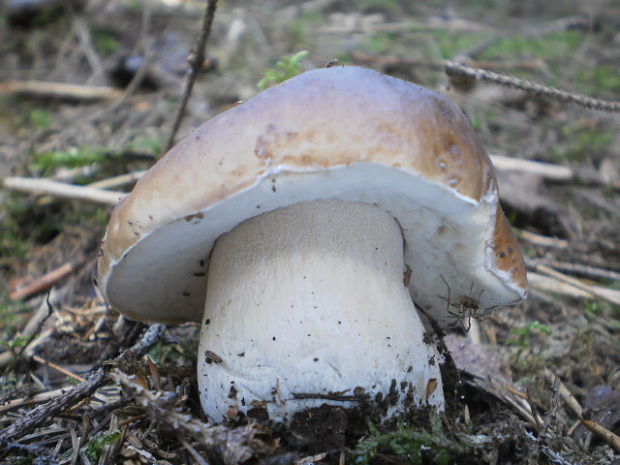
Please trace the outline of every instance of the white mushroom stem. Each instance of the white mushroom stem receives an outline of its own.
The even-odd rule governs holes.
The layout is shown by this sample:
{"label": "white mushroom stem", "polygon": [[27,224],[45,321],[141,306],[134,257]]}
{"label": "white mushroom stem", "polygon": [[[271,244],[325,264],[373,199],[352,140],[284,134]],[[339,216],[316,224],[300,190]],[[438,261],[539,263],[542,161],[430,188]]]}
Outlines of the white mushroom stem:
{"label": "white mushroom stem", "polygon": [[403,240],[399,225],[388,213],[372,205],[333,200],[303,203],[275,210],[248,220],[219,238],[213,250],[209,267],[206,304],[199,350],[198,373],[201,402],[206,413],[215,421],[222,421],[231,407],[246,412],[254,407],[265,405],[271,419],[289,421],[295,412],[328,403],[350,407],[355,401],[325,400],[340,395],[367,394],[373,399],[389,398],[390,413],[425,403],[443,407],[443,394],[437,356],[434,348],[424,343],[424,329],[403,281]]}

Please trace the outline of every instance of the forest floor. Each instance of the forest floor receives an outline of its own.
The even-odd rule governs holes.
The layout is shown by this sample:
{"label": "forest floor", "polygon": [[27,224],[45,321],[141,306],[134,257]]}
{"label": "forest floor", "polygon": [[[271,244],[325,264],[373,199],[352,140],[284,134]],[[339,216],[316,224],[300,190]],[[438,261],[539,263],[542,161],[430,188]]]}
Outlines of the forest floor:
{"label": "forest floor", "polygon": [[[283,79],[286,73],[323,67],[331,60],[364,66],[437,90],[456,102],[466,113],[498,167],[502,204],[524,250],[530,281],[529,300],[474,322],[476,330],[444,337],[459,370],[458,399],[446,414],[420,412],[382,424],[368,405],[351,412],[324,408],[287,427],[260,421],[218,427],[209,425],[200,410],[195,373],[198,326],[191,324],[165,328],[144,357],[117,356],[140,340],[147,326],[127,320],[105,306],[93,285],[98,249],[112,207],[108,200],[40,194],[35,184],[47,180],[128,192],[136,178],[163,154],[183,92],[189,52],[200,30],[205,3],[177,0],[42,0],[33,2],[7,1],[0,8],[0,175],[0,205],[0,463],[66,464],[223,463],[500,464],[620,464],[620,225],[620,116],[485,82],[450,79],[444,70],[447,59],[604,99],[620,101],[620,2],[470,0],[446,2],[400,2],[393,0],[224,1],[218,6],[203,67],[176,140],[212,116],[260,92],[258,87]],[[45,405],[92,380],[102,372],[101,386],[54,410]],[[39,404],[42,415],[2,443],[3,434]],[[34,179],[35,190],[16,190],[8,180],[19,176]]]}

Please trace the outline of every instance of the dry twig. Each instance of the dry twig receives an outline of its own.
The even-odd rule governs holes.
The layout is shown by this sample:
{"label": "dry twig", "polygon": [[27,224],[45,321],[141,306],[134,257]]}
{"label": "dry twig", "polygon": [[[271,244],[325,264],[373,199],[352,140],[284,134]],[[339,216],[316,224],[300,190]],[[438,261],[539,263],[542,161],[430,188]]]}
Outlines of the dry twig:
{"label": "dry twig", "polygon": [[48,179],[19,177],[8,177],[3,179],[3,186],[8,189],[16,190],[25,192],[52,195],[66,198],[84,200],[111,205],[115,205],[127,193],[121,192],[104,190],[86,186],[81,186],[53,181]]}
{"label": "dry twig", "polygon": [[217,0],[207,0],[207,5],[204,16],[201,31],[195,49],[191,55],[189,60],[190,64],[190,69],[186,83],[184,94],[172,129],[167,142],[166,152],[174,145],[175,138],[180,126],[182,120],[197,77],[204,62],[205,56],[205,47],[209,36],[217,5]]}
{"label": "dry twig", "polygon": [[231,465],[245,462],[253,456],[254,452],[249,443],[255,435],[262,431],[261,426],[253,423],[237,428],[229,428],[225,426],[204,423],[189,414],[182,412],[175,404],[177,397],[175,393],[163,391],[154,391],[147,389],[137,381],[135,376],[130,376],[117,369],[110,374],[117,383],[127,388],[132,392],[135,403],[145,409],[157,423],[181,435],[188,435],[197,440],[204,447],[217,450],[221,455],[224,463]]}
{"label": "dry twig", "polygon": [[10,299],[15,300],[21,300],[45,291],[64,278],[72,273],[83,264],[84,258],[83,257],[79,259],[70,261],[55,269],[32,281],[26,285],[10,293]]}
{"label": "dry twig", "polygon": [[581,282],[577,286],[572,282],[567,282],[566,278],[571,278],[564,275],[562,280],[550,275],[546,276],[542,274],[530,271],[528,274],[528,282],[532,288],[553,293],[571,297],[592,299],[599,298],[615,303],[620,301],[620,291],[586,284]]}
{"label": "dry twig", "polygon": [[591,109],[614,113],[620,112],[620,102],[610,101],[594,98],[555,88],[531,81],[482,69],[472,68],[466,65],[452,61],[447,61],[445,64],[446,73],[450,76],[459,76],[471,79],[490,82],[501,85],[521,90],[531,94],[545,96],[560,101],[576,104]]}
{"label": "dry twig", "polygon": [[605,440],[616,452],[620,453],[620,437],[611,431],[599,424],[591,420],[585,419],[583,416],[583,409],[577,400],[564,385],[557,375],[553,373],[547,368],[544,369],[544,374],[547,380],[553,385],[558,382],[560,396],[576,415],[584,426]]}
{"label": "dry twig", "polygon": [[589,276],[595,278],[599,278],[620,281],[620,272],[578,263],[572,263],[542,258],[537,259],[526,259],[527,264],[536,267],[540,265],[544,265],[555,269],[572,273]]}
{"label": "dry twig", "polygon": [[86,381],[72,388],[65,390],[63,394],[47,403],[35,408],[5,429],[0,432],[0,445],[4,444],[30,432],[40,425],[92,394],[106,382],[109,367],[119,364],[128,358],[141,358],[158,341],[165,328],[163,324],[154,324],[149,327],[136,344],[109,363],[99,368],[89,376]]}
{"label": "dry twig", "polygon": [[[19,333],[19,337],[28,339],[19,355],[29,352],[38,333],[47,319],[51,315],[52,309],[48,296],[47,300],[41,304],[37,310],[32,316],[22,331]],[[0,368],[2,368],[11,362],[15,355],[12,351],[7,351],[0,354]]]}
{"label": "dry twig", "polygon": [[114,100],[119,98],[124,94],[119,90],[113,87],[101,86],[94,86],[53,82],[31,81],[22,81],[11,80],[0,82],[0,94],[25,94],[40,97],[50,97],[85,101],[100,100]]}
{"label": "dry twig", "polygon": [[567,240],[560,239],[553,237],[544,236],[530,232],[526,230],[520,230],[515,228],[516,235],[521,239],[531,243],[538,246],[550,247],[555,248],[564,249],[568,248],[569,244]]}
{"label": "dry twig", "polygon": [[587,284],[580,280],[566,275],[555,270],[543,264],[536,265],[536,270],[541,272],[558,280],[590,294],[595,297],[606,300],[616,305],[620,305],[620,291],[615,290],[593,285]]}
{"label": "dry twig", "polygon": [[490,155],[491,161],[496,168],[501,171],[517,171],[534,174],[550,180],[563,181],[569,181],[574,178],[574,174],[570,167],[556,164],[546,163],[530,160],[519,159],[515,158],[498,155]]}

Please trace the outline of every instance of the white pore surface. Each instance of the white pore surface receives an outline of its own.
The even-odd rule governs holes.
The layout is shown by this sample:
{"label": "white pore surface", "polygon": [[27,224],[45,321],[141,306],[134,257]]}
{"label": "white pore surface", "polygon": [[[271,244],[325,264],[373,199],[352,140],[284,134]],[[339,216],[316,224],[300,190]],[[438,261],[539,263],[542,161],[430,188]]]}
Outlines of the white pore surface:
{"label": "white pore surface", "polygon": [[410,291],[415,302],[445,327],[458,324],[446,301],[457,302],[462,295],[479,300],[481,310],[523,299],[522,290],[515,290],[507,279],[488,265],[493,248],[493,234],[497,197],[488,196],[477,202],[422,176],[370,163],[361,163],[324,170],[298,172],[284,167],[274,166],[256,184],[226,200],[155,230],[133,246],[114,267],[106,288],[110,305],[122,307],[123,302],[133,302],[135,315],[148,315],[154,307],[167,309],[166,321],[200,320],[199,310],[204,303],[206,283],[204,277],[212,247],[216,239],[248,218],[291,204],[321,199],[337,199],[350,202],[363,202],[378,205],[399,221],[405,240],[405,263],[413,270]]}
{"label": "white pore surface", "polygon": [[[351,395],[361,387],[373,398],[380,392],[385,398],[395,382],[399,399],[390,411],[402,411],[409,405],[427,404],[443,407],[443,391],[435,349],[423,342],[424,330],[403,280],[403,240],[400,227],[393,217],[377,206],[333,200],[319,200],[277,209],[246,221],[217,240],[209,266],[206,303],[198,359],[198,378],[203,409],[214,421],[221,421],[231,405],[245,412],[255,406],[265,405],[271,419],[289,421],[294,412],[327,403],[351,406],[355,401],[328,401],[324,399],[296,399],[294,394],[315,394],[323,396],[333,393]],[[432,378],[438,387],[428,396],[427,387]]]}

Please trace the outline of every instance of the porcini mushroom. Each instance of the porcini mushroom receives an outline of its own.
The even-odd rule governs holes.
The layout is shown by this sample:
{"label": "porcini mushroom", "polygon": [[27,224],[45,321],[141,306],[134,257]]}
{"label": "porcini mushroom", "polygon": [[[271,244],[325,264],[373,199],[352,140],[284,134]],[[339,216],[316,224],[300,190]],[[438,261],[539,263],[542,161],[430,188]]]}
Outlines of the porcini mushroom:
{"label": "porcini mushroom", "polygon": [[410,403],[444,406],[436,350],[427,343],[413,301],[446,328],[470,313],[518,301],[526,295],[526,277],[520,249],[500,208],[494,170],[465,116],[447,98],[418,86],[362,68],[347,66],[310,71],[291,79],[209,120],[176,146],[142,178],[112,214],[99,263],[99,284],[109,304],[134,319],[166,322],[203,321],[198,361],[198,380],[203,409],[215,421],[223,420],[229,408],[245,412],[258,405],[264,406],[272,419],[287,420],[296,411],[322,404],[337,393],[363,392],[373,398],[385,396],[398,387],[392,410],[403,412]]}

